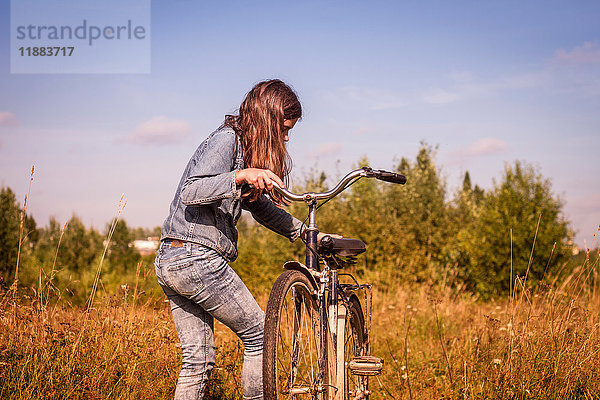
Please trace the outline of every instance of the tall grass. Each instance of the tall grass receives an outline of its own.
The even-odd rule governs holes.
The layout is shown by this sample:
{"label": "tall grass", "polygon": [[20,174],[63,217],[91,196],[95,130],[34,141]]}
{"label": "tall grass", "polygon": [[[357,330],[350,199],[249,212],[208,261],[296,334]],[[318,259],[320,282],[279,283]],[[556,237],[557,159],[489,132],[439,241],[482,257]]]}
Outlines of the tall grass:
{"label": "tall grass", "polygon": [[25,195],[24,202],[23,210],[21,212],[19,226],[19,235],[17,256],[15,272],[13,284],[11,286],[11,290],[14,291],[18,288],[19,275],[19,269],[21,250],[24,238],[23,235],[24,224],[27,213],[28,201],[31,189],[31,184],[33,181],[33,177],[35,168],[36,167],[32,166],[27,194]]}
{"label": "tall grass", "polygon": [[584,279],[584,276],[597,276],[598,260],[593,264],[582,265],[564,281],[532,288],[526,287],[524,278],[517,278],[517,289],[512,298],[482,304],[466,293],[459,293],[443,287],[421,289],[415,292],[399,289],[397,293],[375,296],[377,312],[374,318],[374,352],[387,359],[388,363],[378,384],[384,389],[377,398],[476,398],[521,399],[529,398],[600,399],[600,337],[598,322],[600,300],[597,295],[596,280]]}
{"label": "tall grass", "polygon": [[[455,275],[451,268],[439,285],[406,286],[394,275],[386,276],[386,290],[373,290],[372,353],[387,360],[382,375],[371,379],[372,399],[600,399],[600,296],[598,290],[598,254],[591,258],[589,252],[567,277],[559,275],[533,288],[528,282],[527,273],[511,282],[510,297],[484,303],[450,282]],[[156,287],[152,266],[140,261],[133,276],[111,276],[110,280],[122,279],[123,283],[111,291],[104,288],[100,276],[103,258],[125,203],[121,202],[96,271],[88,271],[91,287],[81,289],[89,294],[87,306],[73,306],[64,294],[70,287],[61,289],[54,285],[56,257],[66,225],[62,229],[50,274],[41,268],[36,288],[17,287],[18,273],[11,288],[0,295],[0,399],[172,399],[181,358],[181,350],[165,296],[145,292],[143,288]],[[217,363],[208,386],[207,399],[240,399],[243,350],[236,336],[221,324],[215,322]],[[268,289],[260,286],[257,300],[265,309]],[[103,288],[103,296],[96,298],[98,288]],[[84,284],[73,282],[72,289]]]}
{"label": "tall grass", "polygon": [[[480,398],[509,399],[543,398],[590,399],[600,397],[600,335],[599,328],[600,300],[597,289],[598,259],[587,258],[570,276],[533,288],[528,287],[524,277],[516,278],[514,292],[510,298],[482,303],[471,295],[446,286],[407,288],[397,281],[395,290],[375,291],[373,301],[372,349],[374,354],[387,360],[382,376],[371,379],[372,399],[476,399]],[[42,307],[22,289],[20,298],[12,291],[3,296],[13,296],[13,301],[3,301],[0,313],[0,399],[166,399],[172,397],[180,363],[180,348],[167,304],[161,299],[139,296],[138,288],[125,285],[118,292],[100,299],[91,310],[63,302],[50,307]],[[217,364],[209,385],[208,398],[241,398],[241,369],[243,350],[235,335],[221,324],[216,323]],[[144,273],[140,263],[136,274],[139,285],[156,278],[150,273]],[[267,299],[264,295],[258,299],[264,308]]]}
{"label": "tall grass", "polygon": [[[64,301],[52,305],[42,304],[23,287],[19,294],[12,290],[3,293],[3,301],[0,310],[0,399],[172,399],[180,365],[181,351],[168,304],[164,300],[149,296],[141,297],[137,284],[132,288],[125,284],[118,293],[97,300],[94,307],[74,306]],[[244,349],[234,336],[228,335],[224,326],[216,323],[218,364],[212,376],[207,395],[207,399],[241,398],[241,384],[239,376]],[[140,263],[136,269],[139,286],[156,277],[144,272]]]}
{"label": "tall grass", "polygon": [[120,199],[118,205],[116,214],[112,221],[105,241],[105,245],[102,254],[100,258],[90,294],[87,301],[87,309],[88,311],[92,308],[100,279],[103,263],[113,235],[117,225],[120,217],[126,205],[127,201],[126,199],[124,200],[125,195],[123,194]]}

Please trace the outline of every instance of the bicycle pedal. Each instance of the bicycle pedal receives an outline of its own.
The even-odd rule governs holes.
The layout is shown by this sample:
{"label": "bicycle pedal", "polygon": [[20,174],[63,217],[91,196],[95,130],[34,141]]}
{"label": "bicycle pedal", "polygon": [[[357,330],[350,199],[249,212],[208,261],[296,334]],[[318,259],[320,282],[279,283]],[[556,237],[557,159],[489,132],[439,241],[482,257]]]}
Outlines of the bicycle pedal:
{"label": "bicycle pedal", "polygon": [[383,359],[372,356],[358,356],[348,362],[348,367],[351,373],[355,375],[364,376],[370,376],[379,375],[383,367],[384,361]]}

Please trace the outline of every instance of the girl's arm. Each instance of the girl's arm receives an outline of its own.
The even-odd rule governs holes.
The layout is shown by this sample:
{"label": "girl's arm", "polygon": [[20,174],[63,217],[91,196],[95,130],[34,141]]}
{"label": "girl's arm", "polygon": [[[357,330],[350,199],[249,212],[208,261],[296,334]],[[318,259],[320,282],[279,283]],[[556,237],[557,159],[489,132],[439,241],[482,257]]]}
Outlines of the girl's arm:
{"label": "girl's arm", "polygon": [[286,237],[292,242],[296,240],[300,235],[303,226],[302,222],[297,219],[282,209],[278,207],[265,195],[261,195],[256,201],[242,200],[242,208],[251,212],[254,218],[257,222],[273,231]]}
{"label": "girl's arm", "polygon": [[[305,240],[306,227],[302,222],[291,215],[284,210],[278,207],[268,198],[262,194],[257,200],[252,202],[247,200],[242,202],[242,208],[251,212],[256,221],[273,231],[286,237],[292,242],[296,240],[302,234]],[[327,235],[337,238],[342,238],[342,236],[337,234],[331,234],[323,232],[318,232],[316,241],[320,242],[321,238]]]}
{"label": "girl's arm", "polygon": [[236,170],[232,171],[233,163],[233,154],[235,142],[235,133],[227,131],[218,131],[203,142],[190,161],[186,169],[185,178],[180,194],[183,205],[201,205],[215,203],[223,199],[241,196],[240,186],[236,184],[235,178]]}

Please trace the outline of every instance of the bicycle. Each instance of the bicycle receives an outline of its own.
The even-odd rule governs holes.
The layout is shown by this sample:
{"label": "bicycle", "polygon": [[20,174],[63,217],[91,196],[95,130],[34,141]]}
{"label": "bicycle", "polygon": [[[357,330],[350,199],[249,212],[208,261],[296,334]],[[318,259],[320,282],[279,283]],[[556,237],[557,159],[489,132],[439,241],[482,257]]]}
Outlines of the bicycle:
{"label": "bicycle", "polygon": [[[348,173],[333,189],[325,192],[296,194],[275,186],[276,190],[285,198],[291,201],[303,201],[309,206],[308,225],[305,230],[306,264],[290,260],[283,265],[285,270],[276,280],[268,300],[264,329],[263,370],[264,398],[268,400],[287,399],[315,399],[332,400],[367,399],[371,393],[368,388],[368,377],[380,374],[383,367],[383,360],[370,355],[370,334],[372,299],[371,284],[361,284],[350,274],[342,274],[337,271],[346,265],[355,263],[355,257],[366,251],[366,244],[360,240],[325,236],[317,243],[316,211],[320,206],[346,189],[363,177],[401,184],[407,183],[404,175],[365,167]],[[363,291],[368,312],[364,314],[358,291]],[[346,275],[352,283],[340,283],[340,275]],[[325,200],[319,206],[318,200]]]}

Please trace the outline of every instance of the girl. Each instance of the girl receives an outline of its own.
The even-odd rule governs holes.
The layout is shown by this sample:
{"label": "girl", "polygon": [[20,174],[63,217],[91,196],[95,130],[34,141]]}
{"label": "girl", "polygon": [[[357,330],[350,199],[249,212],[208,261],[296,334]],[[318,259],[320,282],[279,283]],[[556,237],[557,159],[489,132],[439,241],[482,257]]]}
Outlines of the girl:
{"label": "girl", "polygon": [[259,223],[295,242],[300,235],[302,223],[279,207],[283,201],[273,189],[274,183],[283,187],[292,167],[286,148],[289,131],[302,116],[301,104],[293,90],[280,80],[267,80],[254,86],[240,106],[238,116],[227,116],[222,126],[201,143],[184,170],[162,230],[161,243],[155,263],[157,278],[170,302],[173,317],[182,348],[183,358],[175,393],[176,400],[201,398],[215,360],[213,318],[217,319],[233,330],[243,342],[245,348],[242,377],[244,399],[262,399],[262,351],[264,314],[243,282],[229,265],[237,256],[237,231],[235,227],[242,210],[247,209]]}

